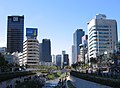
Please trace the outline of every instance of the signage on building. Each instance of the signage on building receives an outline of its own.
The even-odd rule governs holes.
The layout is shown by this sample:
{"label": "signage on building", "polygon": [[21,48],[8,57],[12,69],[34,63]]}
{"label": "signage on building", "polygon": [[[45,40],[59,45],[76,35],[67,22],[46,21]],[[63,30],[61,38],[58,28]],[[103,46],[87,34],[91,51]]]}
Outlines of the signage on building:
{"label": "signage on building", "polygon": [[33,37],[37,37],[37,28],[26,28],[26,36]]}
{"label": "signage on building", "polygon": [[17,22],[18,21],[18,17],[13,17],[13,21]]}

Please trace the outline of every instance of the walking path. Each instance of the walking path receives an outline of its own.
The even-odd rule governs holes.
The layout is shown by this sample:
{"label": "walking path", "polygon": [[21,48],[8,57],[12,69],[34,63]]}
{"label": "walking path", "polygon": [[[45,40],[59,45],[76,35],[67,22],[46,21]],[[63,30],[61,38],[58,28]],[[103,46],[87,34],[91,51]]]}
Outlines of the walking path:
{"label": "walking path", "polygon": [[88,81],[81,79],[78,78],[73,76],[69,76],[68,75],[67,80],[71,80],[73,84],[76,88],[113,88],[108,86],[107,86],[96,83]]}

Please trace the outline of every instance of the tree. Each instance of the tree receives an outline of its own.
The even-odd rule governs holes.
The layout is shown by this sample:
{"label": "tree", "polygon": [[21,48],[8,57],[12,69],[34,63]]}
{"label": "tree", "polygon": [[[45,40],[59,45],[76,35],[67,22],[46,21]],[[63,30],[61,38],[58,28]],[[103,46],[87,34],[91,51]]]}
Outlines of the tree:
{"label": "tree", "polygon": [[63,68],[67,69],[71,69],[71,66],[66,66]]}
{"label": "tree", "polygon": [[5,60],[4,56],[0,53],[0,67],[3,67],[7,65],[8,63],[9,62]]}
{"label": "tree", "polygon": [[111,59],[114,61],[114,65],[117,66],[117,54],[114,52],[112,55]]}
{"label": "tree", "polygon": [[90,58],[90,62],[94,64],[97,64],[98,61],[97,58],[92,58],[94,57]]}
{"label": "tree", "polygon": [[98,59],[96,58],[92,58],[94,57],[90,58],[91,65],[92,67],[97,66],[98,66]]}
{"label": "tree", "polygon": [[75,70],[78,65],[77,63],[76,63],[71,65],[73,66],[71,67],[73,67]]}

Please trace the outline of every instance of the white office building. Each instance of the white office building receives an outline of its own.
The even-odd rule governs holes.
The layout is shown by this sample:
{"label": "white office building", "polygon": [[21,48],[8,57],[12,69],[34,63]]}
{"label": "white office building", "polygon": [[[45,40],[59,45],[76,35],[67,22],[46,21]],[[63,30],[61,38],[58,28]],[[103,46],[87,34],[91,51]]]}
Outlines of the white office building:
{"label": "white office building", "polygon": [[71,64],[75,64],[76,63],[75,52],[75,45],[72,45],[71,54],[72,59],[71,60]]}
{"label": "white office building", "polygon": [[53,65],[56,65],[56,56],[54,55],[52,55],[52,61]]}
{"label": "white office building", "polygon": [[80,49],[80,54],[78,56],[78,62],[82,62],[87,63],[88,61],[87,55],[88,53],[88,35],[84,35],[82,38],[82,44],[79,45]]}
{"label": "white office building", "polygon": [[40,64],[39,63],[39,44],[38,40],[34,39],[27,39],[24,43],[23,54],[23,58],[24,58],[23,62],[25,66],[27,64],[29,66],[34,65],[32,66]]}
{"label": "white office building", "polygon": [[27,28],[26,31],[27,40],[24,42],[23,49],[23,63],[25,67],[27,64],[28,67],[33,66],[39,65],[39,43],[37,39],[37,29],[35,28]]}
{"label": "white office building", "polygon": [[84,45],[82,44],[79,45],[80,49],[80,54],[78,56],[78,62],[84,62],[85,55],[84,50]]}
{"label": "white office building", "polygon": [[88,49],[89,59],[93,57],[94,58],[95,58],[100,55],[104,53],[105,51],[109,52],[115,50],[116,43],[118,42],[117,28],[117,24],[116,20],[111,19],[107,19],[106,16],[107,15],[101,14],[97,14],[94,19],[91,20],[88,24]]}
{"label": "white office building", "polygon": [[23,53],[19,52],[21,53],[18,53],[19,63],[20,66],[23,66]]}

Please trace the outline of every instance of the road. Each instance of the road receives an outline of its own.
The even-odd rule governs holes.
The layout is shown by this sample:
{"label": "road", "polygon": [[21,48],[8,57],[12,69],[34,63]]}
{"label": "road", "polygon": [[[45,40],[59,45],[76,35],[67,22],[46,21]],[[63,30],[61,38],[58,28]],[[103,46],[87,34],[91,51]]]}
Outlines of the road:
{"label": "road", "polygon": [[67,80],[71,80],[73,84],[76,88],[112,88],[110,87],[96,83],[88,81],[81,79],[78,78],[73,76],[68,76]]}

